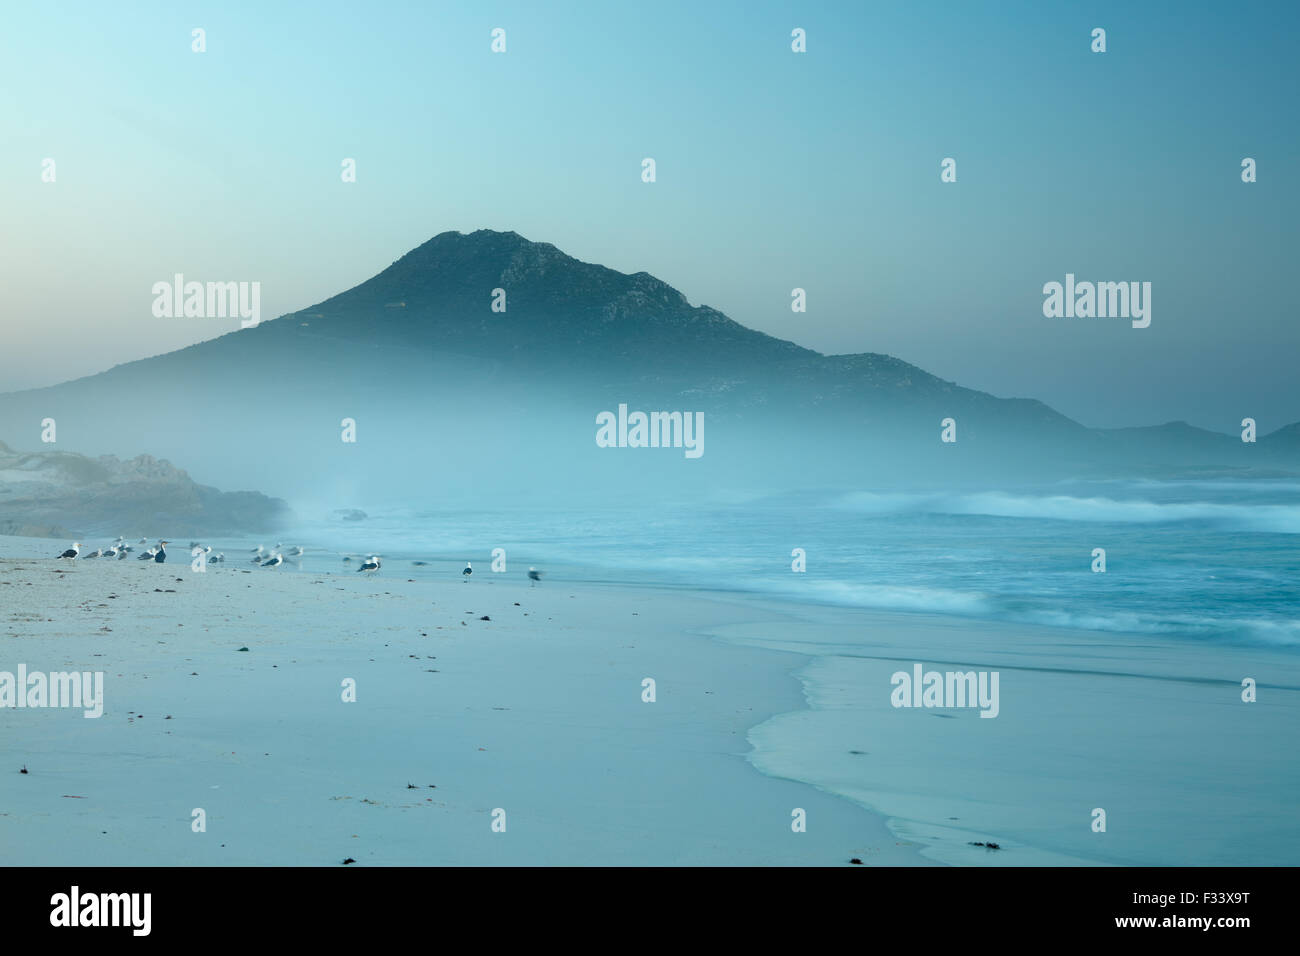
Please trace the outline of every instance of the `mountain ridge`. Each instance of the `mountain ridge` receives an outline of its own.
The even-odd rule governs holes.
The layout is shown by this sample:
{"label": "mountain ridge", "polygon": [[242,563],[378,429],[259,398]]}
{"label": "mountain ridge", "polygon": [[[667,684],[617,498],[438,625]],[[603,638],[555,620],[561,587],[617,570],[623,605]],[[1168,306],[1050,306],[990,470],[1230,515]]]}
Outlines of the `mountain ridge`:
{"label": "mountain ridge", "polygon": [[[1300,469],[1300,422],[1261,436],[1255,447],[1195,426],[1091,429],[1034,398],[1004,398],[947,381],[897,357],[871,352],[828,355],[744,326],[707,305],[692,306],[684,294],[647,272],[624,273],[569,256],[550,243],[530,242],[517,232],[439,232],[370,278],[309,307],[184,348],[128,363],[60,385],[0,395],[0,426],[11,439],[33,428],[32,419],[59,411],[61,433],[83,450],[161,453],[220,478],[219,484],[277,488],[287,475],[267,457],[283,446],[351,486],[392,482],[370,450],[342,458],[328,442],[344,417],[365,418],[368,438],[410,442],[417,433],[458,448],[465,462],[447,481],[471,489],[484,475],[558,453],[599,488],[656,474],[689,483],[697,477],[646,455],[623,476],[619,456],[595,455],[593,415],[619,406],[707,411],[712,452],[691,467],[720,481],[752,481],[756,473],[787,485],[811,471],[843,485],[872,481],[1000,481],[1084,475]],[[105,412],[116,403],[133,404],[142,379],[160,395],[189,394],[182,406],[158,402],[115,421]],[[940,443],[941,422],[956,421],[956,444]],[[504,312],[491,309],[503,293]],[[185,435],[205,439],[190,448]]]}

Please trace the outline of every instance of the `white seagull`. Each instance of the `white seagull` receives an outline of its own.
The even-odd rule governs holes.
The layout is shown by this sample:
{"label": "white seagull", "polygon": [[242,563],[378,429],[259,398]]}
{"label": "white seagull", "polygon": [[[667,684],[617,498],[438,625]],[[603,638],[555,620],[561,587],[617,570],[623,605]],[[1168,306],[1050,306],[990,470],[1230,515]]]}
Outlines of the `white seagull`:
{"label": "white seagull", "polygon": [[376,572],[380,567],[381,563],[379,557],[372,555],[360,564],[357,570],[359,572]]}
{"label": "white seagull", "polygon": [[473,572],[472,568],[471,563],[467,561],[466,567],[463,569],[462,574],[464,580],[468,581]]}
{"label": "white seagull", "polygon": [[283,563],[283,556],[278,553],[273,553],[267,562],[262,563],[262,567],[277,567]]}
{"label": "white seagull", "polygon": [[78,557],[80,550],[80,542],[74,542],[73,547],[64,551],[57,557],[63,559],[75,559]]}
{"label": "white seagull", "polygon": [[542,572],[537,571],[535,568],[530,566],[528,573],[528,577],[530,580],[530,587],[535,586],[535,583],[540,581],[541,575]]}

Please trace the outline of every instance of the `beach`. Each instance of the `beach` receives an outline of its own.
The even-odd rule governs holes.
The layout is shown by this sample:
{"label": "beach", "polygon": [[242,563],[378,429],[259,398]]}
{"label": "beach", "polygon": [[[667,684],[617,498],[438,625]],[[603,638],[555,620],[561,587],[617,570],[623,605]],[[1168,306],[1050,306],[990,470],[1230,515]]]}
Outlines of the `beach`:
{"label": "beach", "polygon": [[[746,763],[748,727],[801,703],[797,655],[732,646],[703,637],[706,627],[760,617],[729,601],[493,580],[486,570],[470,582],[413,582],[386,564],[381,576],[303,574],[226,566],[193,573],[182,550],[164,566],[135,560],[59,562],[49,540],[2,538],[0,559],[1,669],[104,671],[104,716],[88,720],[76,709],[0,709],[0,844],[10,865],[341,865],[504,865],[849,864],[927,863],[875,814],[804,784],[763,776]],[[807,813],[806,833],[790,829],[796,807]],[[205,811],[207,832],[192,832],[194,809]],[[356,680],[355,703],[344,703],[342,682]],[[646,677],[655,680],[655,702],[641,700]],[[496,809],[505,810],[505,832],[492,830]]]}
{"label": "beach", "polygon": [[[1292,797],[1300,781],[1293,746],[1300,723],[1300,669],[1288,649],[1208,644],[775,600],[725,592],[527,580],[482,569],[470,581],[411,579],[400,562],[386,562],[377,576],[216,565],[196,574],[181,549],[167,563],[53,559],[61,543],[0,537],[0,671],[103,671],[103,716],[89,719],[77,708],[0,708],[0,842],[8,863],[23,865],[470,865],[812,865],[1294,864],[1300,844]],[[986,720],[977,708],[895,707],[890,675],[922,667],[999,672],[998,715]],[[1256,680],[1258,701],[1243,702],[1241,680]],[[1096,831],[1094,809],[1105,809],[1106,831]]]}

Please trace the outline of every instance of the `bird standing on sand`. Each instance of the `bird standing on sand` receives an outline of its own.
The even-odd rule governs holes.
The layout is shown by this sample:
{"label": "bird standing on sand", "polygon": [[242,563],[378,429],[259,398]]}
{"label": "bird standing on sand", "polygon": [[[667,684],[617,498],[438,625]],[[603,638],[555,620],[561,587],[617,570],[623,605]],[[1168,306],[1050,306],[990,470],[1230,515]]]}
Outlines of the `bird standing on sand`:
{"label": "bird standing on sand", "polygon": [[530,580],[530,587],[534,587],[536,583],[540,581],[541,576],[541,572],[537,571],[535,568],[530,566],[528,573],[528,577]]}
{"label": "bird standing on sand", "polygon": [[463,580],[468,581],[473,572],[472,568],[471,563],[467,561],[466,567],[462,570]]}
{"label": "bird standing on sand", "polygon": [[376,572],[380,567],[380,560],[377,556],[371,555],[368,559],[361,563],[357,570],[358,572]]}
{"label": "bird standing on sand", "polygon": [[157,547],[151,547],[137,557],[137,560],[144,561],[152,561],[157,552]]}
{"label": "bird standing on sand", "polygon": [[95,551],[87,554],[80,559],[84,560],[98,558],[102,555],[102,549],[96,549]]}
{"label": "bird standing on sand", "polygon": [[169,542],[164,540],[160,540],[157,552],[154,556],[155,563],[164,563],[166,559],[166,554],[165,547]]}
{"label": "bird standing on sand", "polygon": [[105,558],[112,559],[117,557],[120,553],[120,544],[115,544],[103,551],[102,556]]}
{"label": "bird standing on sand", "polygon": [[278,553],[273,553],[269,559],[266,562],[262,563],[262,567],[277,567],[283,563],[283,556]]}
{"label": "bird standing on sand", "polygon": [[71,548],[64,551],[58,556],[61,559],[75,559],[78,557],[80,550],[80,542],[74,542],[74,544]]}

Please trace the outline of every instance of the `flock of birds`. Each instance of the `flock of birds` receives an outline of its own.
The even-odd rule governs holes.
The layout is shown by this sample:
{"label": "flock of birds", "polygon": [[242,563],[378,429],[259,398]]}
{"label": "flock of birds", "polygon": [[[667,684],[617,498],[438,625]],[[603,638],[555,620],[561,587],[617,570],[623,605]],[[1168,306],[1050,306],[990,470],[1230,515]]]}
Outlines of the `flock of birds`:
{"label": "flock of birds", "polygon": [[[277,543],[269,552],[260,544],[252,552],[251,563],[258,564],[264,567],[277,567],[283,564],[286,556],[281,543]],[[304,553],[304,549],[300,546],[291,546],[287,556],[291,558],[301,557]]]}
{"label": "flock of birds", "polygon": [[[115,542],[108,546],[85,554],[81,553],[81,542],[77,542],[60,554],[59,558],[73,561],[103,558],[121,560],[136,549],[119,536]],[[286,558],[300,558],[305,552],[301,546],[291,546],[286,553],[283,543],[278,543],[268,551],[262,544],[251,551],[250,563],[265,567],[278,567],[283,564]],[[137,560],[165,563],[167,556],[166,547],[171,541],[160,539],[158,543],[137,555]],[[372,554],[360,561],[357,573],[376,573],[383,566],[380,556]],[[195,542],[190,542],[191,553],[200,548],[207,563],[225,563],[225,553],[214,554],[211,546],[202,546]],[[542,572],[531,566],[527,572],[532,587],[541,580]],[[467,582],[473,574],[472,565],[468,560],[462,572],[462,579]],[[140,538],[138,545],[147,545],[148,538]],[[354,559],[350,556],[343,556],[343,562],[348,563]],[[414,565],[426,565],[425,561],[414,561]]]}
{"label": "flock of birds", "polygon": [[[72,547],[62,552],[58,558],[70,560],[83,560],[103,558],[108,559],[124,560],[135,548],[125,542],[124,538],[120,536],[115,542],[107,546],[85,554],[81,553],[82,544],[76,541]],[[166,547],[171,541],[160,539],[157,544],[137,555],[137,560],[164,563],[167,557]],[[218,555],[208,560],[220,562],[224,560],[224,555]],[[148,538],[141,538],[138,545],[147,545]]]}
{"label": "flock of birds", "polygon": [[[126,543],[120,535],[115,542],[103,548],[82,554],[82,542],[76,542],[57,557],[68,560],[109,559],[123,560],[136,548]],[[253,554],[252,562],[264,566],[277,566],[283,562],[285,555],[282,544],[278,543],[269,553],[260,544]],[[167,559],[166,547],[172,542],[161,538],[158,543],[137,555],[137,560],[164,563]],[[225,563],[225,553],[214,553],[213,547],[190,541],[190,554],[195,554],[197,548],[207,563]],[[294,546],[286,553],[291,557],[301,557],[304,553],[302,546]],[[138,545],[147,545],[148,538],[140,538]]]}

